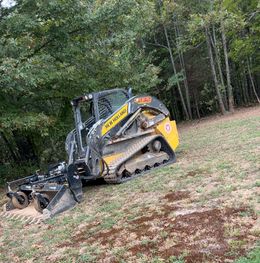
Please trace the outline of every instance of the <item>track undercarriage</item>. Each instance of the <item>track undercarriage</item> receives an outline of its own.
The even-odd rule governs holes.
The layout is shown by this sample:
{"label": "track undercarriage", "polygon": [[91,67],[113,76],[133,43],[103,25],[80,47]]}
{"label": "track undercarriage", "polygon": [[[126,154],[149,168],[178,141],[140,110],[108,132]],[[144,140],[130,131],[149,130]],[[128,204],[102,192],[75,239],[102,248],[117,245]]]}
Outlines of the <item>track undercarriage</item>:
{"label": "track undercarriage", "polygon": [[107,183],[120,183],[128,181],[149,171],[155,168],[171,163],[175,162],[175,154],[170,148],[161,136],[155,135],[150,135],[140,139],[129,147],[127,148],[125,153],[119,158],[109,164],[109,170],[108,174],[103,177]]}

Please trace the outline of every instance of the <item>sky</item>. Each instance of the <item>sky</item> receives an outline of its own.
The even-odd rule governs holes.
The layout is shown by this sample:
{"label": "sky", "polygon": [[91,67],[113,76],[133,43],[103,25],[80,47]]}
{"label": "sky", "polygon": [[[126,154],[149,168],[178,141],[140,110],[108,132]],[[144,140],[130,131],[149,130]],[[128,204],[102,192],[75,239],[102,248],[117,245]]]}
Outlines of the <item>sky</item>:
{"label": "sky", "polygon": [[3,0],[2,5],[4,7],[10,7],[14,5],[15,3],[15,1],[13,0]]}

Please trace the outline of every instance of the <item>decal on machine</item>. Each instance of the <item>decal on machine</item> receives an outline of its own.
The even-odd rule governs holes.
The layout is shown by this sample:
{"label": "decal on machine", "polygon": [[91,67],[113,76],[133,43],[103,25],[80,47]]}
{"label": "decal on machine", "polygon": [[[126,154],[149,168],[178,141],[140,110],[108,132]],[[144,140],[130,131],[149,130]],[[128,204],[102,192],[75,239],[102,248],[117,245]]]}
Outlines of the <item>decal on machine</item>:
{"label": "decal on machine", "polygon": [[148,102],[148,104],[152,102],[152,97],[150,96],[146,96],[144,97],[139,97],[134,100],[135,103],[140,104],[147,104]]}
{"label": "decal on machine", "polygon": [[172,128],[170,124],[170,123],[167,122],[165,125],[165,131],[169,134],[171,132]]}
{"label": "decal on machine", "polygon": [[110,118],[103,124],[102,131],[102,136],[112,129],[113,128],[122,120],[128,115],[128,103],[121,108]]}

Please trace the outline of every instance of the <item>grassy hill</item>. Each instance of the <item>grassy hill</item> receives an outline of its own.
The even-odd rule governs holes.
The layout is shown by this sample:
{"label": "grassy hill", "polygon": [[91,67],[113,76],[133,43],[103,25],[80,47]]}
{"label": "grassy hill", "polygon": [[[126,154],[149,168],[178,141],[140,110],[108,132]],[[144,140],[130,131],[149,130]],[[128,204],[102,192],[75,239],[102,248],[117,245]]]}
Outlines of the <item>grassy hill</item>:
{"label": "grassy hill", "polygon": [[[41,225],[25,225],[18,221],[8,221],[0,218],[0,262],[7,262],[232,262],[239,259],[239,263],[252,262],[260,262],[259,242],[260,232],[259,214],[260,210],[260,107],[236,111],[234,115],[222,117],[216,116],[196,122],[186,123],[179,125],[181,143],[177,153],[177,163],[157,170],[122,185],[103,185],[87,186],[84,190],[84,201],[73,209]],[[5,194],[1,191],[1,204]],[[247,255],[253,249],[248,258],[240,258]]]}

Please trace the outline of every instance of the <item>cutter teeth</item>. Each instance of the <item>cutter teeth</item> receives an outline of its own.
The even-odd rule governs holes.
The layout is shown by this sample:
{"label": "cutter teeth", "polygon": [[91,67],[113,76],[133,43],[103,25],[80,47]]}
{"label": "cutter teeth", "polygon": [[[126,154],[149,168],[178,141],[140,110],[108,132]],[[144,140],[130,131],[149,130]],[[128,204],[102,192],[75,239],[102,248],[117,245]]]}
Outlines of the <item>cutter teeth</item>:
{"label": "cutter teeth", "polygon": [[34,218],[33,217],[29,224],[32,224],[36,222],[36,219]]}
{"label": "cutter teeth", "polygon": [[30,224],[30,223],[32,219],[31,217],[27,217],[25,221],[26,224]]}
{"label": "cutter teeth", "polygon": [[9,219],[12,217],[12,214],[10,213],[11,214],[7,213],[6,213],[5,217]]}
{"label": "cutter teeth", "polygon": [[13,219],[17,219],[18,215],[15,215],[15,214],[10,218]]}
{"label": "cutter teeth", "polygon": [[26,218],[26,216],[22,216],[20,220],[24,222]]}
{"label": "cutter teeth", "polygon": [[1,218],[4,218],[10,220],[15,219],[13,220],[18,220],[25,224],[31,225],[32,224],[39,224],[43,222],[43,221],[47,219],[45,216],[40,215],[35,217],[23,215],[11,213],[12,212],[1,212],[0,215]]}
{"label": "cutter teeth", "polygon": [[1,217],[5,218],[5,212],[2,212],[1,215]]}
{"label": "cutter teeth", "polygon": [[37,219],[35,223],[36,224],[40,224],[42,222],[41,219]]}
{"label": "cutter teeth", "polygon": [[1,215],[1,217],[6,218],[6,212],[3,212]]}
{"label": "cutter teeth", "polygon": [[22,215],[18,215],[17,218],[18,220],[22,220],[23,216]]}
{"label": "cutter teeth", "polygon": [[4,217],[5,216],[5,212],[1,212],[0,215],[0,217]]}

